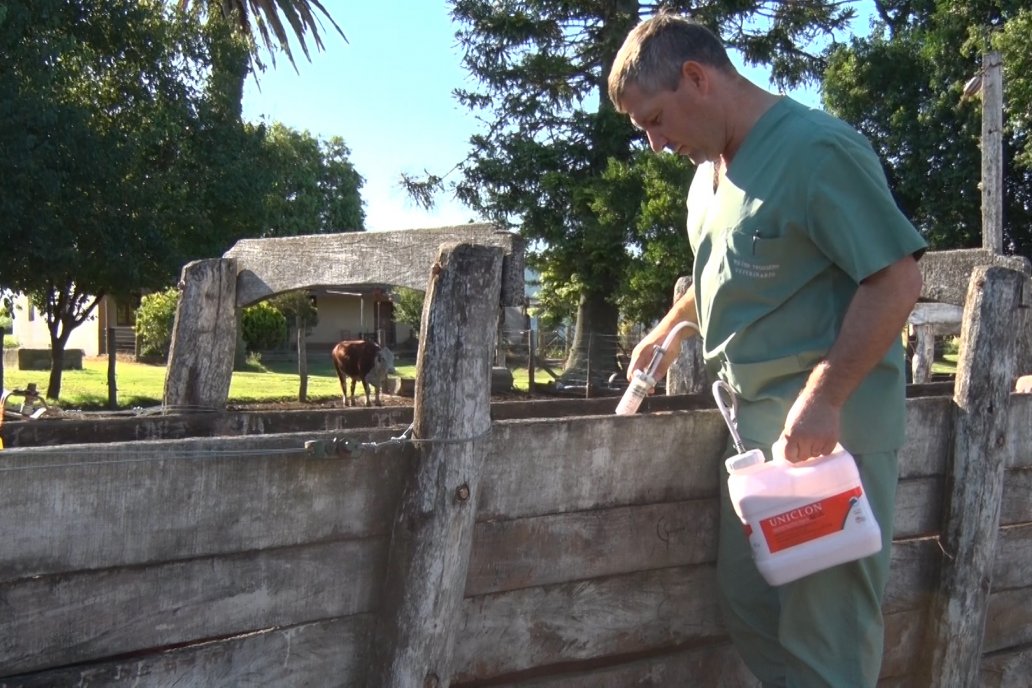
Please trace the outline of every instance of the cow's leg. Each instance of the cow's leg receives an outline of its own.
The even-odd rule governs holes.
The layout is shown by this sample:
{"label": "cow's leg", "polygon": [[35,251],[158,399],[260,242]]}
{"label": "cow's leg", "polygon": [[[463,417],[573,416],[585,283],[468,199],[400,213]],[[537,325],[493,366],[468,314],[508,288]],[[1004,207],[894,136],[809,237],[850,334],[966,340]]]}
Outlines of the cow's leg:
{"label": "cow's leg", "polygon": [[362,383],[365,396],[366,408],[371,406],[369,390],[369,385],[363,378]]}
{"label": "cow's leg", "polygon": [[375,399],[375,406],[380,407],[383,405],[380,396],[380,385],[373,384]]}
{"label": "cow's leg", "polygon": [[346,401],[345,399],[346,406],[355,406],[355,396],[356,380],[352,378],[349,380],[350,388],[350,399],[346,397]]}

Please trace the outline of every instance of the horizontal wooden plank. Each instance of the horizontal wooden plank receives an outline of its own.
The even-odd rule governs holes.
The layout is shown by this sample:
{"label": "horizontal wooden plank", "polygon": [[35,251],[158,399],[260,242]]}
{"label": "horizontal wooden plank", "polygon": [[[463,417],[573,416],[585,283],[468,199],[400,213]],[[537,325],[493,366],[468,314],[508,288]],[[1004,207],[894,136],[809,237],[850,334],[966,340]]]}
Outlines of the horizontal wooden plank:
{"label": "horizontal wooden plank", "polygon": [[93,446],[86,450],[47,452],[29,450],[0,452],[0,581],[62,572],[116,567],[295,545],[324,540],[386,535],[399,497],[405,459],[403,447],[393,445],[343,458],[312,459],[294,451],[313,435],[242,439],[248,442],[131,443]]}
{"label": "horizontal wooden plank", "polygon": [[[551,666],[605,661],[614,656],[651,652],[684,644],[726,642],[717,599],[715,571],[711,566],[686,566],[467,598],[464,606],[462,627],[456,649],[457,681],[470,683]],[[921,637],[927,603],[932,593],[929,554],[936,543],[929,540],[902,543],[894,550],[893,569],[886,598],[886,665],[890,674],[906,675],[912,668]]]}
{"label": "horizontal wooden plank", "polygon": [[1004,482],[1000,520],[1000,525],[1008,525],[1032,522],[1032,467],[1020,467],[1007,470]]}
{"label": "horizontal wooden plank", "polygon": [[269,629],[238,637],[124,659],[0,679],[0,688],[52,688],[56,686],[104,686],[110,688],[149,686],[275,686],[279,688],[298,688],[327,685],[328,677],[332,677],[332,685],[347,688],[363,688],[366,683],[373,619],[370,615],[358,615],[297,626]]}
{"label": "horizontal wooden plank", "polygon": [[1008,446],[1010,453],[1008,460],[1008,468],[1032,468],[1032,394],[1012,394],[1010,397],[1007,436]]}
{"label": "horizontal wooden plank", "polygon": [[[639,688],[668,688],[672,686],[719,686],[723,688],[759,688],[759,682],[746,667],[729,641],[725,640],[640,659],[631,658],[617,664],[594,670],[564,664],[551,668],[545,667],[510,679],[504,678],[490,684],[501,688],[624,688],[628,686]],[[891,614],[886,617],[886,648],[879,688],[911,688],[916,680],[914,659],[921,640],[923,619],[921,610]],[[454,684],[457,688],[480,685],[473,682]],[[1005,688],[1017,688],[1017,684],[1009,684]]]}
{"label": "horizontal wooden plank", "polygon": [[901,539],[918,537],[936,533],[940,530],[942,521],[943,477],[927,477],[901,480],[897,486],[894,516],[894,537]]}
{"label": "horizontal wooden plank", "polygon": [[719,517],[717,501],[712,498],[635,507],[622,507],[504,521],[479,522],[476,526],[465,595],[470,596],[643,570],[712,562],[716,559],[716,536]]}
{"label": "horizontal wooden plank", "polygon": [[924,397],[907,400],[906,432],[905,441],[899,452],[900,475],[903,479],[944,475],[947,458],[951,449],[951,430],[954,406],[950,397]]}
{"label": "horizontal wooden plank", "polygon": [[107,412],[68,415],[59,419],[6,422],[0,428],[5,447],[38,447],[60,445],[111,443],[151,440],[179,440],[192,437],[212,437],[348,430],[368,428],[394,428],[398,432],[412,422],[412,406],[382,406],[384,407],[310,408],[302,410],[272,409],[229,410],[204,413],[169,414],[147,414],[128,416],[113,416]]}
{"label": "horizontal wooden plank", "polygon": [[716,595],[715,572],[709,565],[673,568],[470,598],[465,599],[455,651],[456,681],[468,681],[487,678],[563,662],[576,662],[673,646],[683,643],[715,641],[724,637]]}
{"label": "horizontal wooden plank", "polygon": [[880,675],[879,688],[884,682],[888,685],[916,686],[914,675],[917,669],[915,660],[918,656],[923,637],[926,611],[925,607],[884,614],[884,646],[883,659]]}
{"label": "horizontal wooden plank", "polygon": [[981,664],[980,673],[980,688],[1028,688],[1032,671],[1032,647],[1025,646],[1011,651],[1004,651],[984,657]]}
{"label": "horizontal wooden plank", "polygon": [[940,562],[942,555],[937,538],[921,538],[894,542],[891,557],[890,571],[882,606],[883,614],[892,614],[926,607],[937,588]]}
{"label": "horizontal wooden plank", "polygon": [[998,590],[1017,588],[1032,588],[1032,537],[1032,523],[1006,526],[999,530],[995,555],[992,568],[992,590]]}
{"label": "horizontal wooden plank", "polygon": [[[501,683],[491,683],[498,688],[626,688],[631,685],[637,688],[669,688],[677,686],[718,686],[722,688],[760,688],[760,684],[746,667],[736,651],[728,641],[695,646],[641,659],[625,659],[616,665],[593,669],[563,665],[550,672],[546,670],[537,672],[533,676],[502,679]],[[471,687],[478,684],[453,683],[453,688]]]}
{"label": "horizontal wooden plank", "polygon": [[1032,645],[1032,586],[1000,591],[991,594],[988,607],[983,645],[983,653],[990,653],[1015,649]]}
{"label": "horizontal wooden plank", "polygon": [[608,416],[542,421],[498,421],[493,426],[492,451],[488,454],[478,509],[478,520],[508,519],[621,505],[677,501],[715,495],[721,469],[719,462],[727,441],[727,431],[717,410],[672,412],[630,416]]}
{"label": "horizontal wooden plank", "polygon": [[[501,521],[481,521],[476,526],[465,595],[472,596],[647,570],[715,562],[719,516],[716,497],[706,499],[613,508]],[[900,537],[910,538],[928,532],[938,513],[939,480],[904,480],[897,494],[897,528]],[[894,564],[909,583],[926,590],[940,550],[928,540],[898,543],[893,554]]]}
{"label": "horizontal wooden plank", "polygon": [[[627,417],[609,416],[529,421],[502,421],[494,423],[492,444],[479,503],[479,520],[506,519],[629,504],[687,500],[716,494],[717,482],[725,477],[720,464],[727,442],[727,430],[719,413],[712,409],[655,413]],[[900,452],[900,473],[903,478],[940,476],[944,473],[952,409],[951,400],[938,397],[911,399],[907,405],[908,440]]]}
{"label": "horizontal wooden plank", "polygon": [[386,538],[336,542],[214,558],[202,558],[163,565],[117,569],[29,579],[0,584],[0,666],[8,673],[27,672],[154,648],[196,642],[207,638],[237,635],[264,629],[368,612],[376,606],[386,561]]}

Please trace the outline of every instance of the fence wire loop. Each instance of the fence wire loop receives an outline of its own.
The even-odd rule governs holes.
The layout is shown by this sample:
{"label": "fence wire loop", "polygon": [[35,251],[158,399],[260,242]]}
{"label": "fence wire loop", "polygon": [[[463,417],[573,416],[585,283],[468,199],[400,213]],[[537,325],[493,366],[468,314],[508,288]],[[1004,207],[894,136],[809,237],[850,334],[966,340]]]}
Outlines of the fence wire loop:
{"label": "fence wire loop", "polygon": [[419,438],[414,436],[414,423],[411,423],[401,434],[380,442],[372,442],[358,443],[355,448],[360,449],[374,449],[384,446],[398,444],[412,444],[416,445],[423,444],[462,444],[475,442],[489,435],[492,428],[490,422],[484,431],[471,436],[451,438]]}

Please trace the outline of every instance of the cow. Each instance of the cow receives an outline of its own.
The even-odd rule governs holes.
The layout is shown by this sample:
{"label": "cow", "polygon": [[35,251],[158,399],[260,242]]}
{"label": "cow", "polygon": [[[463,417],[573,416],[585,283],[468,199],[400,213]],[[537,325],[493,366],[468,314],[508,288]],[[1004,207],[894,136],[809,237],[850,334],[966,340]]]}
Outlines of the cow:
{"label": "cow", "polygon": [[[366,406],[370,406],[369,385],[373,385],[375,392],[375,404],[381,407],[380,390],[389,373],[395,373],[393,353],[385,347],[381,347],[374,342],[363,340],[346,340],[336,344],[330,354],[342,387],[344,406],[355,406],[355,387],[357,381],[361,381],[365,392]],[[347,387],[350,380],[350,399]]]}

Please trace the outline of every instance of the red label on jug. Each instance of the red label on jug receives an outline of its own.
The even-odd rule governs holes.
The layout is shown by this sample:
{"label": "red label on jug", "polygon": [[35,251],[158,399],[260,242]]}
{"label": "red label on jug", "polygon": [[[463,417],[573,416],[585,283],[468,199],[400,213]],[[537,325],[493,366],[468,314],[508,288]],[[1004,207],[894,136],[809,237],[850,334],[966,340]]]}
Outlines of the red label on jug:
{"label": "red label on jug", "polygon": [[862,488],[858,486],[854,488],[819,501],[803,505],[760,521],[760,526],[770,552],[774,553],[843,530],[847,516],[855,503],[862,495]]}

